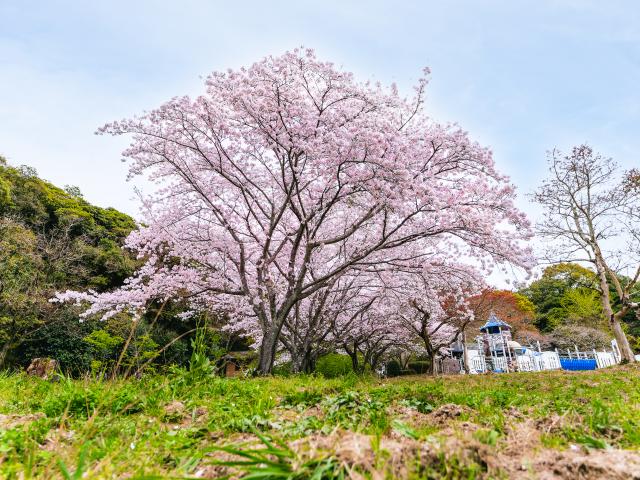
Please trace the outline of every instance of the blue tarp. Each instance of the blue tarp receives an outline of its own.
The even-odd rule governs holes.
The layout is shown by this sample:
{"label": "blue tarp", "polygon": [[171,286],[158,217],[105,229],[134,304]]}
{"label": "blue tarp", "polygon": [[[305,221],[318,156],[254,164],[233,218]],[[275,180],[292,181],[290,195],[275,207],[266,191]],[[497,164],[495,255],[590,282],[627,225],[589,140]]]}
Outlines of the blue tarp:
{"label": "blue tarp", "polygon": [[565,370],[577,371],[582,370],[594,370],[598,367],[595,359],[571,359],[561,358],[560,361],[561,368]]}

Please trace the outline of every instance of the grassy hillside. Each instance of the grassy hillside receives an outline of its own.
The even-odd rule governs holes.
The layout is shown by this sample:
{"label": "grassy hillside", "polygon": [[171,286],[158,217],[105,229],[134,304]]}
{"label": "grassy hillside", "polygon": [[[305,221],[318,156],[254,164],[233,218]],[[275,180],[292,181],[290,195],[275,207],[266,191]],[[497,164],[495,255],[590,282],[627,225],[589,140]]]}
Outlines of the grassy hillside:
{"label": "grassy hillside", "polygon": [[0,477],[5,478],[216,478],[227,475],[233,478],[362,478],[630,478],[640,470],[640,370],[636,367],[618,367],[585,373],[550,372],[438,378],[413,377],[385,380],[350,377],[332,380],[310,377],[247,379],[222,379],[209,376],[205,370],[175,370],[169,375],[110,383],[72,380],[49,382],[20,375],[0,377]]}

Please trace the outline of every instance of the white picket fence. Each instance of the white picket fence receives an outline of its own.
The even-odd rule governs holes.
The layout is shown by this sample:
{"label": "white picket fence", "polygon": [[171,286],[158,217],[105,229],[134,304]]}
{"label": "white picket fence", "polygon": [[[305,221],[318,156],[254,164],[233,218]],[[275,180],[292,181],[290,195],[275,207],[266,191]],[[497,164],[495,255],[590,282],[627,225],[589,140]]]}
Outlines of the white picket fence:
{"label": "white picket fence", "polygon": [[[611,351],[598,351],[594,350],[588,351],[579,351],[578,347],[564,351],[537,351],[531,348],[525,348],[511,358],[493,355],[485,358],[479,349],[467,349],[470,373],[484,373],[488,371],[500,372],[515,371],[538,371],[558,369],[562,368],[560,358],[567,359],[588,359],[595,360],[597,368],[605,368],[618,364],[621,360],[616,340],[611,340]],[[480,349],[484,348],[484,344],[479,340]]]}
{"label": "white picket fence", "polygon": [[618,363],[615,356],[612,352],[595,352],[595,356],[597,368],[603,368],[608,367],[614,365]]}
{"label": "white picket fence", "polygon": [[[559,355],[555,352],[538,352],[529,354],[517,355],[510,361],[505,357],[498,357],[494,356],[486,359],[484,356],[478,354],[478,350],[469,350],[469,359],[470,373],[484,373],[489,370],[506,372],[515,370],[520,371],[536,371],[560,369],[560,360]],[[490,362],[492,368],[487,364]]]}
{"label": "white picket fence", "polygon": [[480,356],[472,356],[469,350],[469,367],[470,373],[474,374],[479,373],[483,373],[487,370],[484,357]]}
{"label": "white picket fence", "polygon": [[[508,371],[537,371],[561,369],[560,356],[556,351],[535,352],[528,349],[526,354],[517,355],[510,362],[508,358],[502,357],[490,357],[486,358],[479,354],[477,350],[468,350],[469,359],[470,373],[484,373],[489,370],[505,372]],[[592,351],[594,352],[580,352],[580,356],[572,352],[572,358],[596,359],[597,368],[605,368],[617,364],[618,360],[614,352],[601,351],[603,352]]]}

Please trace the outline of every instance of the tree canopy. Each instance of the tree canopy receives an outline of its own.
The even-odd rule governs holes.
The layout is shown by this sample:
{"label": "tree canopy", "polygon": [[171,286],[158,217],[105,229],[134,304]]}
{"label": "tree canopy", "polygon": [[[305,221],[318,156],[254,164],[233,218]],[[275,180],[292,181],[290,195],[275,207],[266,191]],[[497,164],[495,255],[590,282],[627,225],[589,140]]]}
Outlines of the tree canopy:
{"label": "tree canopy", "polygon": [[41,353],[54,355],[67,364],[82,345],[83,332],[88,326],[78,324],[77,317],[69,308],[60,308],[49,301],[56,291],[67,288],[88,288],[101,291],[120,285],[134,270],[136,264],[133,258],[121,248],[123,240],[137,226],[132,218],[111,208],[104,209],[94,206],[82,199],[78,192],[69,193],[39,178],[31,167],[11,167],[4,160],[0,162],[0,339],[1,349],[0,362],[26,361]]}
{"label": "tree canopy", "polygon": [[[132,144],[123,154],[130,162],[130,175],[145,175],[160,182],[163,188],[146,200],[146,226],[128,237],[127,245],[148,259],[125,287],[105,294],[71,293],[58,297],[62,300],[86,300],[92,304],[87,313],[141,312],[150,301],[163,301],[176,297],[187,298],[193,310],[216,309],[227,311],[232,325],[250,333],[260,347],[259,373],[270,374],[285,324],[299,305],[347,275],[365,273],[377,290],[366,293],[379,299],[393,274],[453,268],[452,251],[456,259],[473,258],[485,273],[497,265],[511,264],[526,268],[531,265],[530,251],[522,244],[530,235],[528,219],[514,205],[515,189],[496,168],[490,150],[474,142],[458,126],[437,124],[423,111],[426,77],[418,81],[413,98],[402,98],[394,84],[388,87],[357,81],[352,74],[316,58],[314,52],[297,50],[275,57],[268,57],[246,68],[208,76],[204,93],[196,98],[177,97],[141,117],[106,124],[99,132],[132,136]],[[371,306],[384,308],[385,303],[376,301]],[[361,320],[371,321],[372,309]]]}

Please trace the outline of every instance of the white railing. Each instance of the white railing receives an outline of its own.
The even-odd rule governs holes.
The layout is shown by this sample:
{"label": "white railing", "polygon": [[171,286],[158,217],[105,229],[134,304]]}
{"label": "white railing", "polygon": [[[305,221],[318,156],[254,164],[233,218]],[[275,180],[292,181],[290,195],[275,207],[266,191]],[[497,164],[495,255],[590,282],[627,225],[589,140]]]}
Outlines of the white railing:
{"label": "white railing", "polygon": [[540,366],[539,370],[546,370],[561,369],[560,358],[557,352],[545,351],[547,352],[539,352],[540,354],[535,357]]}
{"label": "white railing", "polygon": [[528,355],[518,355],[516,358],[517,362],[517,366],[519,371],[535,371],[539,369],[535,362],[534,358]]}
{"label": "white railing", "polygon": [[493,366],[494,371],[508,372],[508,359],[505,357],[497,357],[495,356],[491,358],[491,359]]}
{"label": "white railing", "polygon": [[485,357],[477,356],[470,357],[469,361],[470,367],[470,373],[482,373],[486,372],[486,364],[484,358]]}
{"label": "white railing", "polygon": [[473,354],[469,354],[470,373],[484,373],[488,370],[505,372],[508,371],[537,371],[558,369],[561,368],[559,355],[555,352],[533,352],[515,356],[511,361],[505,357],[490,356],[486,358],[478,354],[475,350]]}
{"label": "white railing", "polygon": [[561,368],[560,357],[582,359],[595,359],[597,368],[605,368],[619,363],[620,358],[616,349],[617,345],[612,340],[612,351],[603,351],[599,352],[595,350],[580,352],[577,347],[574,351],[568,349],[566,353],[557,351],[536,351],[529,348],[523,349],[524,353],[511,358],[494,356],[485,357],[481,352],[483,347],[479,341],[480,350],[466,350],[469,361],[469,373],[484,373],[488,371],[534,371],[553,370]]}
{"label": "white railing", "polygon": [[614,354],[610,352],[595,352],[595,357],[597,368],[603,368],[611,366],[617,364],[616,358]]}

